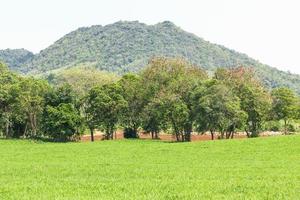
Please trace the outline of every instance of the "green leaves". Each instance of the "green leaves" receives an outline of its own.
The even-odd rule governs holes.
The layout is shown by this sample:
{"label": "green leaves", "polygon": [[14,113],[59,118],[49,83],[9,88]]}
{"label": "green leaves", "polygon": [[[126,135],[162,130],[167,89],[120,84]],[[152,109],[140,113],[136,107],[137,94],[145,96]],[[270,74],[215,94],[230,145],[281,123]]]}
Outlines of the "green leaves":
{"label": "green leaves", "polygon": [[43,111],[42,122],[42,127],[45,135],[55,140],[64,141],[74,139],[73,137],[78,135],[82,133],[83,120],[80,114],[79,104],[76,95],[70,86],[71,85],[65,85],[55,89],[54,88],[50,89],[45,96],[45,106]]}
{"label": "green leaves", "polygon": [[86,115],[86,119],[88,126],[92,129],[98,128],[105,131],[107,139],[111,139],[113,136],[113,132],[116,128],[116,126],[119,122],[122,116],[123,110],[127,107],[127,103],[121,94],[122,90],[121,86],[116,83],[111,83],[113,84],[104,85],[100,87],[96,87],[90,90],[89,94],[86,97],[84,101],[84,110]]}
{"label": "green leaves", "polygon": [[240,104],[240,100],[230,87],[226,86],[223,82],[214,80],[212,80],[207,82],[198,89],[194,94],[194,108],[197,112],[196,117],[196,123],[198,130],[202,132],[210,131],[213,137],[214,131],[219,131],[223,136],[224,132],[233,131],[232,135],[236,128],[241,128],[247,116],[247,115],[241,108]]}
{"label": "green leaves", "polygon": [[55,140],[60,141],[64,141],[72,139],[72,137],[76,134],[80,134],[79,129],[82,125],[82,120],[77,110],[76,109],[73,104],[67,103],[62,103],[55,107],[47,105],[45,109],[44,124],[44,130],[46,134]]}
{"label": "green leaves", "polygon": [[277,88],[279,89],[274,89],[272,92],[273,101],[272,110],[274,115],[273,118],[279,120],[284,120],[285,132],[286,134],[287,132],[287,128],[289,120],[296,119],[299,117],[297,112],[299,109],[299,100],[293,91],[287,88]]}

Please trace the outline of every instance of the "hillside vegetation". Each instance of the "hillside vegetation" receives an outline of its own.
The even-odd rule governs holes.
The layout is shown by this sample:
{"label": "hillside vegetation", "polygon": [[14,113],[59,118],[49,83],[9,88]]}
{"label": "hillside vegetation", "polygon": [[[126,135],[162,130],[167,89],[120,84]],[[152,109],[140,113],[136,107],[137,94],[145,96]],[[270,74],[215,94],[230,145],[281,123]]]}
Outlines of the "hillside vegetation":
{"label": "hillside vegetation", "polygon": [[23,49],[7,49],[3,50],[0,50],[0,61],[4,61],[10,68],[13,71],[20,72],[24,73],[29,71],[24,63],[29,63],[34,56],[34,54],[33,53],[27,50]]}
{"label": "hillside vegetation", "polygon": [[[203,68],[208,71],[214,71],[220,67],[230,68],[240,66],[252,67],[257,70],[257,74],[269,88],[280,87],[288,87],[296,91],[300,95],[300,76],[280,71],[276,69],[260,63],[244,54],[239,53],[235,51],[219,45],[213,44],[183,30],[175,25],[171,22],[167,21],[153,25],[148,25],[134,21],[130,22],[126,21],[121,21],[116,23],[104,26],[99,25],[88,27],[80,28],[66,35],[47,48],[43,50],[32,58],[25,60],[21,68],[19,63],[13,62],[8,59],[3,59],[14,69],[23,72],[34,74],[47,73],[52,70],[86,64],[95,66],[99,69],[121,74],[129,72],[137,72],[144,68],[152,57],[160,56],[169,57],[181,57],[193,64]],[[12,58],[16,57],[12,54]]]}
{"label": "hillside vegetation", "polygon": [[113,73],[98,70],[92,67],[81,65],[79,66],[61,70],[56,70],[52,71],[50,74],[41,77],[46,78],[51,85],[55,85],[56,87],[60,87],[66,84],[69,84],[77,94],[82,96],[86,94],[87,91],[94,87],[99,86],[113,82],[117,81],[119,78],[119,76]]}

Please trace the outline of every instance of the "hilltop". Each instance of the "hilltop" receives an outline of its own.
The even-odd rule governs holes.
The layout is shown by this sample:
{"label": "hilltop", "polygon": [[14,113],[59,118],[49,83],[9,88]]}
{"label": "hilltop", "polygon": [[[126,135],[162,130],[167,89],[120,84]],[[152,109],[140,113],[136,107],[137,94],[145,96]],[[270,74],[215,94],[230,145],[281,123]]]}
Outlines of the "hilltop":
{"label": "hilltop", "polygon": [[13,71],[25,73],[29,71],[28,70],[25,64],[31,61],[32,58],[33,60],[34,55],[33,53],[27,50],[23,49],[6,49],[4,50],[0,50],[0,60],[6,63],[10,68]]}
{"label": "hilltop", "polygon": [[181,57],[196,65],[209,71],[213,71],[219,67],[223,67],[227,68],[239,66],[254,67],[259,77],[264,83],[268,87],[272,88],[285,86],[293,89],[300,94],[300,75],[284,72],[263,64],[256,60],[251,58],[246,55],[227,48],[223,46],[211,43],[191,33],[186,32],[171,22],[167,21],[153,25],[148,25],[134,21],[121,21],[109,25],[103,26],[99,25],[80,28],[66,35],[47,48],[35,55],[29,53],[27,59],[14,59],[14,54],[11,60],[16,60],[21,62],[12,62],[7,59],[3,59],[9,64],[12,69],[25,73],[35,74],[48,73],[53,70],[68,68],[80,65],[89,65],[95,67],[100,70],[110,71],[118,74],[123,74],[129,72],[137,72],[144,68],[150,58],[157,56],[176,57]]}

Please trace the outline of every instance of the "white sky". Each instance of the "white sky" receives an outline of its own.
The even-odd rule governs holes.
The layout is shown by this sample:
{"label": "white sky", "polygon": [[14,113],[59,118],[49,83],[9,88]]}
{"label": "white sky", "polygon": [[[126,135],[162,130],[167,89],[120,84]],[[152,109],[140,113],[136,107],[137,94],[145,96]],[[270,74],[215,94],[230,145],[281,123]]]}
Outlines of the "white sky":
{"label": "white sky", "polygon": [[300,0],[294,0],[27,0],[0,0],[0,49],[11,48],[25,48],[36,53],[45,48],[67,33],[80,27],[99,24],[104,25],[121,20],[136,20],[149,24],[153,24],[166,20],[171,21],[182,28],[214,43],[218,43],[247,54],[252,57],[272,66],[300,74]]}

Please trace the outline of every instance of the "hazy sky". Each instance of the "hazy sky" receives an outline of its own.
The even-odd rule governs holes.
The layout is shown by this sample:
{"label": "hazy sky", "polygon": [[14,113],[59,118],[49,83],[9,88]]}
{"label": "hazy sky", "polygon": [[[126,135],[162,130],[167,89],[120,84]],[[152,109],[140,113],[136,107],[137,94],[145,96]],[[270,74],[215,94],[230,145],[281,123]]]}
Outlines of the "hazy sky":
{"label": "hazy sky", "polygon": [[182,28],[212,42],[217,43],[244,53],[262,62],[284,70],[289,70],[300,74],[300,0],[294,0],[146,0],[24,0],[0,0],[1,5],[0,16],[0,49],[11,48],[25,48],[36,53],[45,48],[67,33],[80,27],[99,24],[104,25],[121,20],[136,20],[149,24],[153,24],[166,20],[171,21]]}

